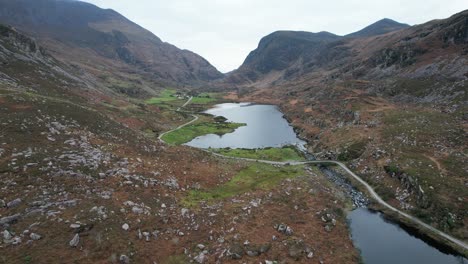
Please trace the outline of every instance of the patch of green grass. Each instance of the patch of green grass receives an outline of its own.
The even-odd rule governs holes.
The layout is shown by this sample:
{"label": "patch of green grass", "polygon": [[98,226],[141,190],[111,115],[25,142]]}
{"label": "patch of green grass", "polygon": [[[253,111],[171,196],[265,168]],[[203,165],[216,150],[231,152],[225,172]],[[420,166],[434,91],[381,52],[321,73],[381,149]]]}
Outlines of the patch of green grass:
{"label": "patch of green grass", "polygon": [[167,134],[161,138],[167,143],[177,145],[183,144],[189,142],[195,138],[203,135],[210,134],[214,134],[221,135],[233,132],[236,129],[240,127],[246,125],[241,123],[224,123],[202,122],[204,123],[193,124]]}
{"label": "patch of green grass", "polygon": [[182,202],[184,206],[191,207],[197,206],[200,202],[205,201],[209,203],[214,201],[232,197],[257,190],[270,190],[277,186],[284,180],[289,178],[293,178],[304,175],[304,166],[287,166],[278,168],[272,165],[259,163],[254,163],[242,170],[229,181],[212,189],[206,190],[194,190],[189,192],[188,196],[184,198]]}
{"label": "patch of green grass", "polygon": [[176,101],[177,101],[181,100],[175,95],[177,91],[172,89],[166,89],[161,92],[159,97],[155,97],[151,98],[146,101],[147,104],[159,104]]}
{"label": "patch of green grass", "polygon": [[339,153],[337,159],[340,161],[348,161],[359,158],[363,153],[365,150],[367,143],[368,142],[364,140],[362,141],[355,142],[348,146],[347,146],[343,152]]}
{"label": "patch of green grass", "polygon": [[264,160],[279,161],[304,161],[305,159],[303,155],[293,146],[285,146],[281,148],[275,148],[253,149],[232,149],[228,148],[222,149],[212,149],[212,151],[226,156],[247,158],[254,159]]}
{"label": "patch of green grass", "polygon": [[174,256],[171,256],[162,263],[166,264],[182,264],[189,263],[187,256],[183,255],[178,255]]}

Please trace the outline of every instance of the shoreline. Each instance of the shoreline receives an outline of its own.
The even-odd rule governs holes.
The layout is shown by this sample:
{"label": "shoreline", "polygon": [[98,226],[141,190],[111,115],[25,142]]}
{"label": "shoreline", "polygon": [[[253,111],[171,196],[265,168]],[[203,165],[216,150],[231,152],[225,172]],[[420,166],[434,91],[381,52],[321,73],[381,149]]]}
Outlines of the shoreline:
{"label": "shoreline", "polygon": [[[405,230],[412,230],[413,234],[424,242],[427,243],[443,253],[448,252],[453,252],[448,254],[468,258],[468,249],[460,245],[465,243],[464,241],[456,239],[432,226],[409,214],[401,211],[386,203],[370,185],[358,176],[353,173],[346,165],[340,162],[331,160],[327,161],[312,160],[304,162],[298,162],[302,164],[320,165],[329,166],[330,164],[341,167],[348,174],[353,177],[346,177],[350,182],[351,186],[357,190],[364,193],[371,202],[369,209],[383,213],[383,217],[388,219],[401,227]],[[275,164],[284,166],[287,165],[294,165],[294,162],[276,162],[226,156],[203,149],[195,148],[218,157],[256,162]],[[299,136],[300,133],[297,133],[298,128],[294,127],[286,115],[282,112],[280,107],[276,105],[299,138],[309,145],[309,141]],[[311,156],[315,159],[314,155],[309,153],[306,148],[303,153]],[[451,239],[456,240],[459,244],[449,240]],[[361,184],[356,184],[357,180]],[[369,195],[371,190],[373,195]],[[367,188],[362,189],[363,186]],[[193,113],[192,116],[196,117]],[[177,128],[171,131],[179,129]]]}

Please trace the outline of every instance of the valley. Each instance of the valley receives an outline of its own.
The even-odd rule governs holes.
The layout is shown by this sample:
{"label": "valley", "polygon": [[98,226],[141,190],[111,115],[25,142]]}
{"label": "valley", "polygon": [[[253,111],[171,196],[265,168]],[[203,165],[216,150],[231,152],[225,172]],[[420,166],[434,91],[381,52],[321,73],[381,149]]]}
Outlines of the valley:
{"label": "valley", "polygon": [[300,263],[467,263],[468,219],[467,87],[468,75],[468,10],[450,16],[413,26],[384,18],[354,33],[338,35],[329,32],[277,31],[263,37],[238,69],[224,75],[198,54],[172,45],[113,10],[74,0],[0,0],[0,263]]}

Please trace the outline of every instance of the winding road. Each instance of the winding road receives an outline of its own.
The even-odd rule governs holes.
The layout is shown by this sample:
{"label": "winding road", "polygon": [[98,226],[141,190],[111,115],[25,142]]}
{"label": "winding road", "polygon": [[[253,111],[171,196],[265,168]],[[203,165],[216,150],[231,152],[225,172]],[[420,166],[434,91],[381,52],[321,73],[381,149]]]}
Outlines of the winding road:
{"label": "winding road", "polygon": [[[302,162],[298,161],[283,162],[245,158],[227,156],[204,149],[199,149],[201,150],[221,158],[263,163],[267,164],[284,166],[289,165],[326,164],[333,164],[339,166],[347,172],[351,176],[366,188],[373,199],[378,203],[386,208],[411,221],[419,226],[424,228],[428,231],[456,245],[464,250],[465,252],[468,251],[468,244],[445,233],[425,223],[417,218],[397,209],[386,202],[379,196],[372,186],[371,186],[360,177],[353,172],[344,164],[338,161],[324,160],[306,161]],[[158,137],[160,141],[164,142],[161,137],[168,133],[169,133],[191,124],[198,120],[198,116],[192,114],[194,119],[172,130],[165,132]],[[177,111],[189,104],[193,97],[190,97],[187,102],[176,110]]]}
{"label": "winding road", "polygon": [[[199,119],[199,117],[193,114],[190,115],[193,117],[194,117],[194,119],[173,129],[169,131],[167,131],[159,135],[158,138],[161,142],[165,143],[163,139],[162,141],[162,137],[167,134],[173,132],[191,124],[195,122]],[[190,103],[192,101],[193,97],[190,97],[182,106],[177,108],[176,111],[176,112],[180,112],[180,109],[184,107]]]}

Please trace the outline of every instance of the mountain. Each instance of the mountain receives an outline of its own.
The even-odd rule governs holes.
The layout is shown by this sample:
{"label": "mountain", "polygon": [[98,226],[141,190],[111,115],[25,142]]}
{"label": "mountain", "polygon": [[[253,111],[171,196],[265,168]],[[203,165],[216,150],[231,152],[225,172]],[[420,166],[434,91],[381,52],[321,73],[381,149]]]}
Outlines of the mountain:
{"label": "mountain", "polygon": [[408,24],[399,23],[399,22],[386,18],[381,20],[380,20],[370,25],[359,31],[346,35],[346,37],[367,37],[380,35],[395,31],[396,31],[410,27]]}
{"label": "mountain", "polygon": [[[367,78],[371,79],[408,74],[419,75],[444,74],[448,76],[459,76],[462,71],[447,61],[454,59],[459,66],[463,65],[464,56],[458,56],[466,50],[466,23],[467,10],[445,20],[437,20],[411,27],[388,19],[381,20],[359,31],[343,37],[334,35],[330,33],[288,32],[276,32],[262,39],[257,49],[251,52],[239,69],[227,76],[225,82],[231,85],[265,87],[274,85],[285,84],[313,76],[321,76],[322,80],[327,80],[341,78]],[[439,57],[446,62],[439,72],[426,68],[434,63],[433,57]]]}
{"label": "mountain", "polygon": [[197,54],[186,50],[182,50],[168,43],[164,42],[152,33],[132,22],[113,10],[99,8],[91,4],[78,1],[48,0],[0,0],[0,23],[11,25],[18,30],[36,38],[39,42],[43,46],[55,56],[63,61],[69,61],[105,79],[115,71],[125,72],[131,74],[136,73],[164,83],[181,84],[197,84],[220,78],[224,76],[208,62]]}
{"label": "mountain", "polygon": [[315,33],[291,31],[277,31],[261,39],[257,49],[251,52],[237,72],[241,75],[245,74],[245,77],[251,81],[255,81],[265,74],[282,71],[291,67],[295,64],[307,61],[315,56],[328,43],[341,38],[339,36],[326,32]]}

